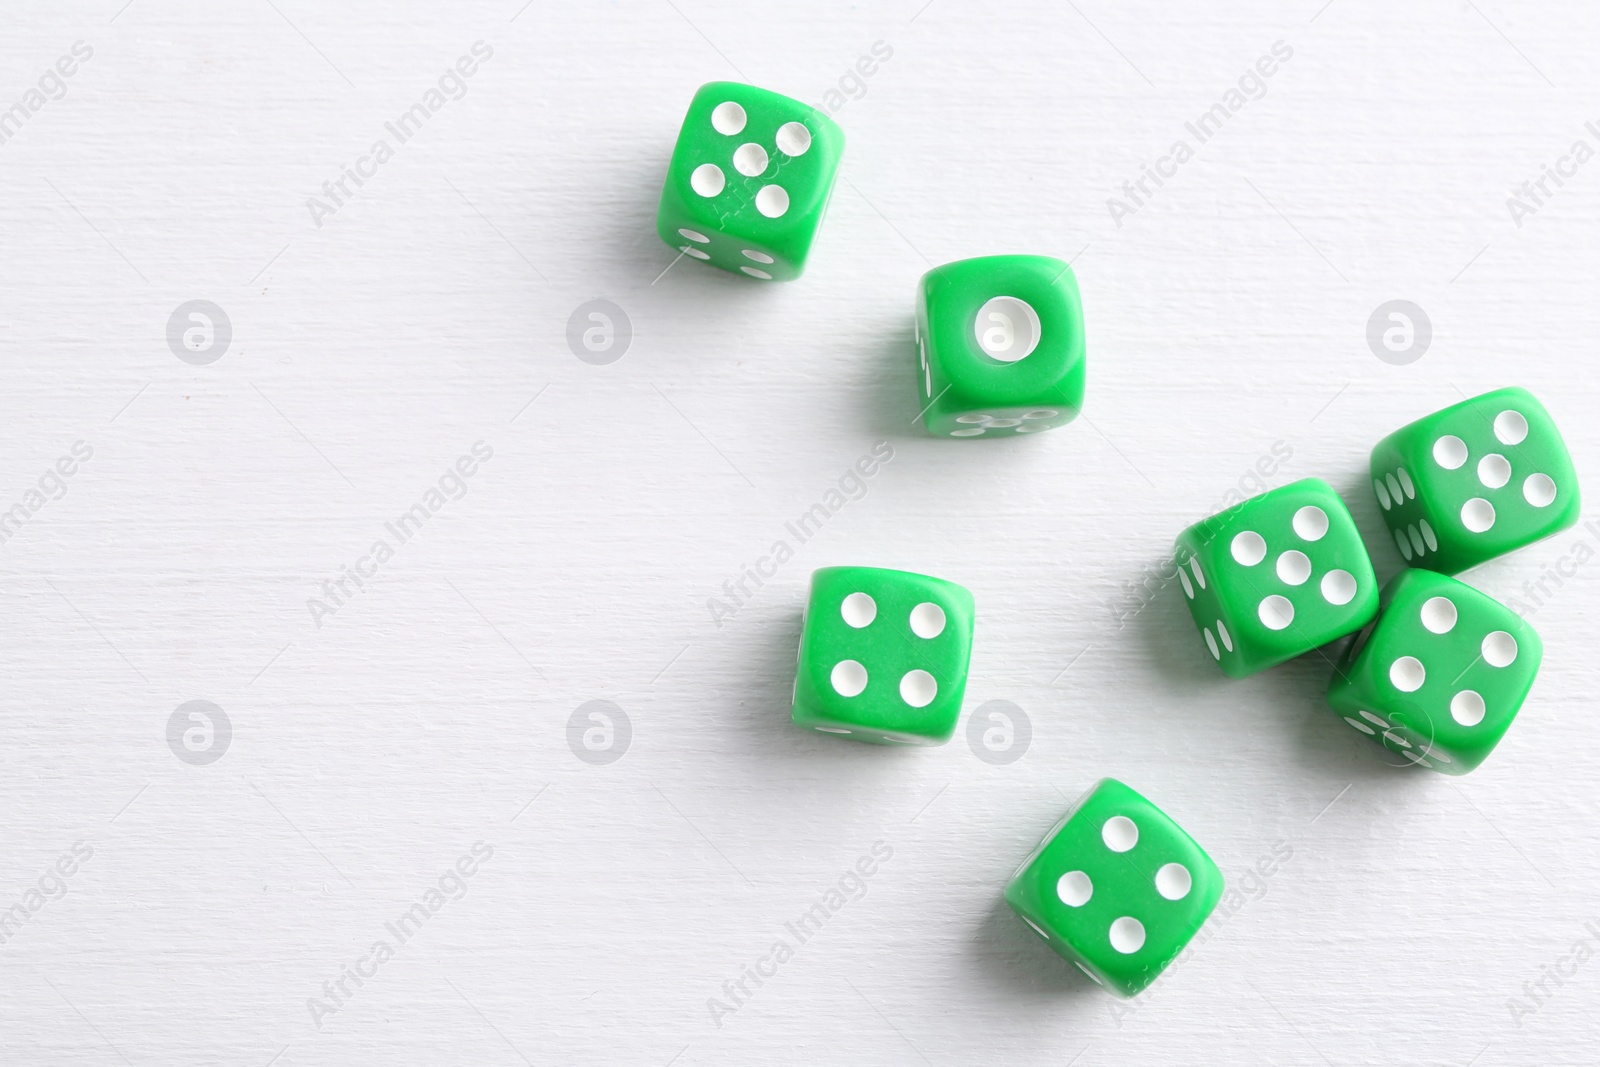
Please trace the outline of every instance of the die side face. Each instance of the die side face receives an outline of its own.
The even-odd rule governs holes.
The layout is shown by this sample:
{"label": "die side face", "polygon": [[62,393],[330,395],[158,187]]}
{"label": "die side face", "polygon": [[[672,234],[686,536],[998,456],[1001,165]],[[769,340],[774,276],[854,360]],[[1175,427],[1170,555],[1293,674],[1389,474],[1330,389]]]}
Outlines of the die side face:
{"label": "die side face", "polygon": [[1214,862],[1184,830],[1151,802],[1119,781],[1104,778],[1085,795],[1017,871],[1003,893],[1009,905],[1053,949],[1110,992],[1131,997],[1146,988],[1186,946],[1215,907],[1223,892],[1223,877]]}
{"label": "die side face", "polygon": [[1329,686],[1329,704],[1348,726],[1394,753],[1396,763],[1409,763],[1457,776],[1477,768],[1501,740],[1518,713],[1534,681],[1542,658],[1542,643],[1532,627],[1507,606],[1453,578],[1423,570],[1402,571],[1383,591],[1384,606],[1370,632],[1362,635],[1344,653]]}
{"label": "die side face", "polygon": [[1411,565],[1454,574],[1569,527],[1578,520],[1580,501],[1576,475],[1564,440],[1545,408],[1526,389],[1508,388],[1481,395],[1425,417],[1388,436],[1375,447],[1371,461],[1372,485],[1385,521],[1403,558]]}
{"label": "die side face", "polygon": [[975,610],[970,592],[955,583],[907,572],[863,567],[839,567],[819,569],[813,576],[799,654],[791,721],[797,726],[858,741],[894,745],[944,744],[954,732],[964,696]]}
{"label": "die side face", "polygon": [[1272,490],[1189,528],[1177,540],[1175,559],[1180,585],[1208,655],[1231,677],[1243,677],[1273,666],[1358,630],[1375,616],[1379,602],[1378,586],[1369,556],[1347,508],[1327,483],[1312,477]]}
{"label": "die side face", "polygon": [[693,98],[678,137],[659,206],[657,224],[660,238],[687,257],[758,280],[790,280],[801,275],[834,184],[843,148],[843,133],[830,118],[808,105],[757,87],[718,81],[701,87]]}
{"label": "die side face", "polygon": [[1051,257],[1012,255],[971,259],[945,265],[928,272],[919,283],[914,333],[917,361],[917,390],[926,428],[934,435],[968,438],[1029,434],[1063,426],[1082,410],[1086,371],[1082,309],[1076,279],[1068,264]]}

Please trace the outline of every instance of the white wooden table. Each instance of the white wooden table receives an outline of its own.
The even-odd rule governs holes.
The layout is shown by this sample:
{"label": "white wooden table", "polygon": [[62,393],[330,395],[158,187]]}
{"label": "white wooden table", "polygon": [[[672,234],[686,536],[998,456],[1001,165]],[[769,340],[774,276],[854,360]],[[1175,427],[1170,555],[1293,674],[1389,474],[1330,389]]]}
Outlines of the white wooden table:
{"label": "white wooden table", "polygon": [[[1598,523],[1474,571],[1474,584],[1526,603],[1548,649],[1533,698],[1489,764],[1462,781],[1394,768],[1324,709],[1318,657],[1235,683],[1216,672],[1160,568],[1176,532],[1239,491],[1318,474],[1345,493],[1386,577],[1401,566],[1364,482],[1366,450],[1400,423],[1503,383],[1534,389],[1564,427],[1591,500],[1600,498],[1594,359],[1600,121],[1594,5],[1523,0],[933,3],[752,5],[701,0],[589,4],[101,1],[10,5],[0,41],[0,593],[0,1058],[5,1064],[1174,1064],[1594,1064],[1600,928],[1600,743],[1594,724]],[[801,733],[786,724],[799,610],[811,569],[847,561],[930,572],[972,588],[980,618],[966,705],[1015,704],[1012,762],[988,762],[964,726],[946,748],[892,752]],[[1072,797],[1105,774],[1145,791],[1208,848],[1234,886],[1201,948],[1138,1001],[1114,1002],[1045,949],[999,902],[1000,884]],[[1063,431],[994,443],[931,440],[915,424],[910,298],[929,264],[1011,250],[1072,258],[1084,291],[1091,363],[1086,417]],[[830,107],[850,138],[840,184],[807,276],[768,287],[671,259],[651,225],[664,164],[694,88],[740,78]],[[576,358],[568,320],[596,298],[622,309],[631,336],[609,364]],[[1368,318],[1392,299],[1423,308],[1432,339],[1386,363],[1368,346]],[[876,447],[893,454],[807,542],[784,531]],[[794,554],[719,621],[707,605],[784,538]],[[803,944],[786,926],[842,884],[849,897]]]}

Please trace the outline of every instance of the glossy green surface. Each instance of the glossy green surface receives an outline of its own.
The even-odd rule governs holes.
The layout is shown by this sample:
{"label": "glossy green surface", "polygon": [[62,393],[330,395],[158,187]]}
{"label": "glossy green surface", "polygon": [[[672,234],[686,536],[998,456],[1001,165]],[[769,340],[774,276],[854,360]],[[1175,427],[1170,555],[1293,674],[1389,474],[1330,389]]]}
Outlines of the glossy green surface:
{"label": "glossy green surface", "polygon": [[[970,656],[974,617],[973,597],[965,588],[944,580],[902,571],[863,567],[831,567],[814,572],[799,652],[792,712],[794,725],[854,740],[882,744],[943,744],[949,739],[959,718]],[[864,674],[865,687],[855,691]]]}
{"label": "glossy green surface", "polygon": [[968,259],[934,268],[920,279],[916,302],[917,389],[926,429],[935,436],[986,438],[1038,432],[1070,423],[1082,410],[1085,385],[1085,340],[1081,303],[1075,275],[1065,262],[1046,256],[1006,255]]}
{"label": "glossy green surface", "polygon": [[1454,574],[1572,526],[1579,518],[1580,496],[1575,470],[1562,436],[1543,405],[1523,388],[1504,388],[1459,403],[1410,424],[1383,439],[1371,453],[1371,479],[1384,519],[1405,561],[1444,574]]}
{"label": "glossy green surface", "polygon": [[1339,662],[1328,691],[1328,702],[1349,726],[1393,752],[1395,764],[1414,764],[1449,774],[1466,774],[1478,766],[1500,741],[1520,709],[1532,685],[1542,659],[1542,643],[1534,629],[1507,606],[1458,580],[1426,570],[1403,570],[1382,592],[1383,607],[1374,626],[1351,642]]}
{"label": "glossy green surface", "polygon": [[1375,616],[1380,598],[1371,561],[1347,508],[1327,482],[1310,477],[1254,497],[1185,530],[1176,541],[1175,564],[1184,596],[1208,653],[1230,677],[1243,677],[1276,665],[1358,630]]}
{"label": "glossy green surface", "polygon": [[1223,878],[1215,863],[1185,831],[1155,805],[1124,784],[1108,777],[1092,786],[1023,863],[1004,890],[1005,901],[1049,946],[1110,992],[1130,997],[1149,986],[1184,948],[1212,912],[1223,893]]}
{"label": "glossy green surface", "polygon": [[843,131],[820,110],[779,94],[741,83],[715,82],[702,86],[691,101],[671,159],[658,210],[657,227],[662,240],[688,257],[757,280],[790,280],[802,274],[833,187],[844,145]]}

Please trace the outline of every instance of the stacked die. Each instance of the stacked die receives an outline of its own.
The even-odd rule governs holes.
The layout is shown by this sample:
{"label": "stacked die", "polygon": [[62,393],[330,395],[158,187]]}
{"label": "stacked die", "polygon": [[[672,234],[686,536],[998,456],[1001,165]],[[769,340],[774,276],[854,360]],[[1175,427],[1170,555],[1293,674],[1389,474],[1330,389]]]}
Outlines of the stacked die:
{"label": "stacked die", "polygon": [[1353,728],[1415,765],[1461,775],[1479,766],[1504,735],[1532,686],[1543,648],[1534,629],[1507,606],[1450,576],[1575,524],[1580,506],[1576,477],[1566,446],[1547,411],[1527,390],[1507,387],[1463,402],[1411,423],[1380,441],[1371,454],[1371,483],[1386,524],[1409,568],[1378,591],[1370,562],[1347,510],[1326,484],[1312,478],[1262,494],[1188,529],[1178,538],[1175,562],[1189,607],[1209,653],[1232,678],[1245,676],[1361,630],[1337,665],[1327,693],[1330,706]]}

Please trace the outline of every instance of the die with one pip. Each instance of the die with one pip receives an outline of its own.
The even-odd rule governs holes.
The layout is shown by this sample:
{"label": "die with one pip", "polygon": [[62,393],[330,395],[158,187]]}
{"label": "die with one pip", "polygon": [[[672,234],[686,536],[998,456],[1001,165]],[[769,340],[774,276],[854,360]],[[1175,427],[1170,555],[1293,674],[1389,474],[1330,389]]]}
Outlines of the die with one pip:
{"label": "die with one pip", "polygon": [[1082,411],[1085,386],[1085,340],[1079,288],[1070,266],[1057,258],[1029,255],[1001,255],[963,260],[934,268],[920,279],[916,302],[917,387],[926,430],[937,437],[987,438],[1034,433],[1067,424]]}

